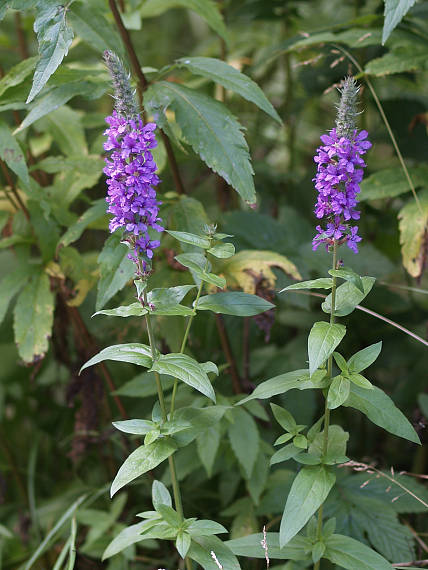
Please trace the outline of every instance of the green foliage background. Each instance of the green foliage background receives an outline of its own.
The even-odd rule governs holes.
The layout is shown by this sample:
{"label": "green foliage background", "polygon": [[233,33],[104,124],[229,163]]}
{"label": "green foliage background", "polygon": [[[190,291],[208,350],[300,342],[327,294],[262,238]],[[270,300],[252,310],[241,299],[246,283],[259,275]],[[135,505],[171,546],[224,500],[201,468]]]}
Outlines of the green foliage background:
{"label": "green foliage background", "polygon": [[[345,264],[377,279],[364,307],[401,325],[398,329],[371,313],[356,311],[348,317],[344,351],[350,354],[382,339],[384,348],[369,378],[386,392],[411,421],[424,442],[428,414],[426,362],[428,291],[426,274],[428,202],[427,172],[427,105],[428,3],[382,1],[172,0],[127,0],[117,3],[149,86],[143,96],[147,116],[155,119],[169,138],[160,137],[155,154],[161,177],[162,216],[169,229],[198,233],[207,221],[215,222],[235,246],[238,256],[215,265],[230,289],[240,288],[275,301],[275,314],[241,319],[202,312],[192,328],[190,350],[201,361],[216,361],[221,373],[215,385],[228,405],[266,379],[303,365],[307,358],[306,338],[314,319],[322,315],[317,298],[294,291],[274,295],[295,280],[322,277],[331,263],[325,251],[312,252],[314,152],[321,134],[333,126],[337,82],[350,72],[362,83],[360,127],[366,128],[373,143],[361,195],[361,254],[341,251]],[[127,286],[134,272],[118,235],[108,236],[104,197],[102,133],[112,106],[110,80],[101,60],[102,51],[111,48],[131,66],[108,1],[96,0],[58,3],[52,0],[3,0],[0,4],[0,155],[1,161],[0,238],[0,419],[1,563],[4,568],[53,568],[62,549],[77,544],[76,568],[172,568],[177,566],[174,549],[149,539],[102,563],[102,551],[125,525],[135,523],[135,513],[151,509],[151,479],[147,475],[109,501],[108,485],[136,442],[112,431],[112,420],[150,416],[156,393],[152,376],[131,364],[111,363],[77,374],[83,363],[106,345],[139,340],[145,333],[138,319],[91,318],[92,313],[134,300]],[[279,431],[265,402],[254,399],[224,415],[176,455],[186,512],[220,522],[229,530],[235,553],[260,559],[242,561],[242,568],[261,568],[263,553],[253,551],[244,538],[267,525],[276,532],[296,468],[292,461],[267,469]],[[337,520],[337,531],[371,545],[392,564],[428,557],[413,533],[426,541],[427,509],[385,479],[373,479],[344,469],[324,509]],[[334,419],[351,433],[347,455],[388,470],[428,473],[426,449],[384,432],[350,408],[341,408]],[[172,258],[192,249],[164,234],[156,259],[153,287],[193,283]],[[293,391],[275,398],[302,424],[312,424],[323,405],[312,391]],[[157,335],[165,349],[178,352],[184,330],[183,317],[157,318]],[[422,478],[400,476],[408,487],[427,502],[428,492]],[[234,365],[217,330],[223,324]],[[168,473],[159,467],[156,477],[168,484]],[[299,569],[307,566],[291,562],[275,568]],[[395,139],[412,184],[394,147]],[[190,395],[184,390],[177,395],[184,403]],[[84,502],[73,519],[75,501]],[[178,165],[171,170],[171,148]]]}

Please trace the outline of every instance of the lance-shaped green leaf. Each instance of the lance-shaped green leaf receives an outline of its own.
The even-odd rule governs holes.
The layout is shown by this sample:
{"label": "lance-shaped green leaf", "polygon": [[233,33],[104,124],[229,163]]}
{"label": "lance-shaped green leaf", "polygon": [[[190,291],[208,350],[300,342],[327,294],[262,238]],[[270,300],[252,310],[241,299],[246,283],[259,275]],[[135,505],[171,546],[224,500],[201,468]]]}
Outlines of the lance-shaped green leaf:
{"label": "lance-shaped green leaf", "polygon": [[102,350],[82,366],[80,372],[89,367],[104,361],[109,360],[125,362],[131,363],[148,368],[150,368],[152,364],[152,353],[150,347],[146,345],[137,343],[128,343],[126,344],[113,345]]}
{"label": "lance-shaped green leaf", "polygon": [[22,61],[10,69],[4,77],[0,81],[0,96],[9,88],[20,84],[30,75],[36,64],[38,57],[31,57]]}
{"label": "lance-shaped green leaf", "polygon": [[49,344],[48,341],[51,335],[53,322],[54,304],[54,295],[50,289],[50,281],[48,275],[44,272],[38,269],[24,287],[18,297],[14,310],[14,325],[15,341],[18,346],[18,351],[20,356],[24,361],[29,363],[42,358],[48,349]]}
{"label": "lance-shaped green leaf", "polygon": [[329,270],[329,274],[336,277],[343,279],[352,283],[364,294],[364,286],[361,277],[352,270],[348,268],[342,267],[343,268],[333,270]]}
{"label": "lance-shaped green leaf", "polygon": [[122,306],[112,309],[101,310],[96,312],[93,316],[100,315],[114,316],[121,317],[141,316],[146,314],[149,312],[147,308],[143,307],[140,302],[136,302],[126,306]]}
{"label": "lance-shaped green leaf", "polygon": [[301,369],[276,376],[262,383],[256,387],[252,394],[240,401],[235,405],[241,405],[253,399],[266,399],[276,395],[283,394],[292,389],[297,389],[302,390],[320,388],[327,386],[324,378],[326,375],[325,371],[320,370],[316,372],[310,377],[308,369]]}
{"label": "lance-shaped green leaf", "polygon": [[133,276],[135,269],[133,262],[127,257],[128,249],[124,244],[120,243],[121,237],[115,231],[106,241],[103,249],[98,258],[100,269],[101,277],[98,284],[98,288],[96,305],[96,309],[100,310],[118,291],[122,289],[125,285]]}
{"label": "lance-shaped green leaf", "polygon": [[82,2],[75,2],[71,5],[69,13],[70,21],[76,34],[86,43],[96,50],[102,53],[107,49],[111,50],[121,56],[123,53],[123,45],[116,30],[102,12],[99,7],[104,8],[102,4],[96,5],[96,3]]}
{"label": "lance-shaped green leaf", "polygon": [[391,570],[392,566],[386,559],[363,543],[345,535],[334,534],[325,540],[326,549],[323,556],[340,567],[349,570],[385,570]]}
{"label": "lance-shaped green leaf", "polygon": [[382,45],[386,42],[391,33],[404,17],[412,6],[416,3],[416,0],[385,0],[384,17],[384,24],[382,36]]}
{"label": "lance-shaped green leaf", "polygon": [[348,360],[347,364],[350,372],[357,373],[361,372],[367,368],[376,360],[380,353],[382,348],[382,341],[371,345],[361,350],[356,353]]}
{"label": "lance-shaped green leaf", "polygon": [[[288,542],[286,546],[280,548],[279,543],[279,533],[266,532],[266,541],[268,549],[269,558],[281,560],[304,560],[308,558],[306,552],[310,542],[306,537],[300,536],[296,536]],[[226,543],[235,554],[239,556],[243,556],[252,558],[265,559],[266,553],[261,543],[264,538],[263,533],[258,533],[227,541]]]}
{"label": "lance-shaped green leaf", "polygon": [[346,327],[343,325],[335,323],[333,324],[322,321],[314,324],[310,332],[308,339],[308,350],[310,375],[312,375],[319,367],[323,365],[331,354],[332,354],[343,338],[346,332]]}
{"label": "lance-shaped green leaf", "polygon": [[259,433],[255,422],[252,416],[242,408],[236,408],[233,412],[233,420],[228,429],[229,438],[232,449],[243,469],[247,479],[250,479],[253,468],[258,454],[259,444]]}
{"label": "lance-shaped green leaf", "polygon": [[216,286],[220,288],[224,288],[226,284],[226,280],[222,277],[216,275],[212,273],[208,272],[204,269],[205,263],[205,258],[201,254],[193,253],[185,253],[185,254],[176,255],[175,259],[180,263],[191,270],[193,276],[200,280],[207,282]]}
{"label": "lance-shaped green leaf", "polygon": [[320,278],[318,279],[310,280],[292,284],[286,287],[279,291],[279,293],[289,290],[312,289],[331,289],[334,281],[330,278]]}
{"label": "lance-shaped green leaf", "polygon": [[198,537],[193,537],[192,540],[191,546],[188,552],[188,557],[197,562],[205,570],[218,570],[218,564],[212,559],[212,552],[214,552],[218,561],[224,569],[231,570],[240,570],[241,567],[236,557],[226,544],[221,541],[217,536],[202,536]]}
{"label": "lance-shaped green leaf", "polygon": [[147,420],[137,419],[132,419],[130,420],[125,420],[121,421],[113,422],[113,426],[117,429],[125,433],[140,435],[144,435],[155,428],[155,423],[151,421]]}
{"label": "lance-shaped green leaf", "polygon": [[141,446],[131,453],[120,468],[111,486],[111,497],[124,486],[146,472],[153,469],[174,453],[177,447],[174,441],[169,438],[161,438],[146,446]]}
{"label": "lance-shaped green leaf", "polygon": [[177,378],[199,391],[215,402],[215,393],[207,374],[201,365],[196,361],[187,355],[176,353],[172,353],[165,355],[161,355],[153,364],[151,371],[154,371]]}
{"label": "lance-shaped green leaf", "polygon": [[22,151],[20,146],[4,121],[0,121],[0,157],[17,176],[28,186],[30,183],[29,175],[27,165]]}
{"label": "lance-shaped green leaf", "polygon": [[334,474],[325,467],[321,465],[312,467],[308,466],[303,467],[300,472],[296,475],[289,493],[281,521],[280,532],[280,546],[283,547],[299,532],[312,516],[324,502],[335,482],[336,478]]}
{"label": "lance-shaped green leaf", "polygon": [[4,318],[10,303],[14,296],[19,292],[29,279],[34,268],[27,265],[20,265],[15,269],[6,274],[2,279],[0,283],[0,325]]}
{"label": "lance-shaped green leaf", "polygon": [[328,391],[327,404],[329,409],[334,409],[342,405],[346,401],[349,396],[350,390],[350,380],[346,378],[341,375],[334,377]]}
{"label": "lance-shaped green leaf", "polygon": [[[221,243],[217,244],[210,248],[206,251],[215,257],[221,259],[227,259],[231,257],[235,254],[235,246],[231,243]],[[228,237],[230,236],[225,236]]]}
{"label": "lance-shaped green leaf", "polygon": [[186,295],[190,291],[196,287],[193,285],[182,285],[184,286],[179,286],[167,288],[158,288],[154,289],[148,293],[148,302],[155,307],[150,311],[158,315],[178,315],[185,316],[193,314],[193,310],[190,308],[180,304],[180,302]]}
{"label": "lance-shaped green leaf", "polygon": [[222,525],[214,521],[208,520],[196,520],[189,525],[187,529],[189,533],[193,536],[207,536],[224,533],[228,532],[226,528]]}
{"label": "lance-shaped green leaf", "polygon": [[72,28],[68,26],[66,19],[67,7],[56,2],[42,0],[37,4],[36,19],[34,23],[34,31],[36,32],[39,45],[39,50],[40,58],[37,64],[33,80],[33,84],[29,95],[26,102],[27,104],[33,100],[35,96],[39,93],[49,78],[55,71],[67,54],[73,38],[73,32]]}
{"label": "lance-shaped green leaf", "polygon": [[210,310],[216,313],[226,314],[238,316],[253,316],[276,307],[273,304],[258,296],[242,292],[221,292],[201,297],[198,302],[197,310]]}
{"label": "lance-shaped green leaf", "polygon": [[104,197],[103,199],[98,200],[79,217],[76,222],[71,225],[61,238],[57,247],[62,247],[67,246],[76,241],[80,238],[86,228],[95,221],[106,216],[106,203]]}
{"label": "lance-shaped green leaf", "polygon": [[179,241],[205,249],[209,249],[211,241],[206,237],[201,236],[187,232],[178,231],[166,230],[170,235]]}
{"label": "lance-shaped green leaf", "polygon": [[375,424],[393,434],[406,439],[415,443],[420,444],[420,439],[413,427],[401,411],[396,407],[391,398],[380,389],[375,387],[371,390],[364,389],[352,383],[349,398],[344,402],[344,406],[355,408],[363,413]]}
{"label": "lance-shaped green leaf", "polygon": [[152,486],[152,502],[155,509],[160,505],[166,505],[172,508],[172,501],[171,496],[166,486],[160,481],[154,479]]}
{"label": "lance-shaped green leaf", "polygon": [[102,560],[105,560],[117,554],[133,544],[151,538],[150,533],[151,528],[159,522],[155,520],[146,521],[140,522],[125,528],[109,543],[102,556]]}
{"label": "lance-shaped green leaf", "polygon": [[208,78],[230,90],[240,95],[245,99],[252,102],[278,122],[278,123],[283,124],[280,117],[259,86],[250,78],[225,62],[218,59],[206,57],[188,57],[178,59],[175,63],[180,67],[184,67],[193,73]]}
{"label": "lance-shaped green leaf", "polygon": [[240,194],[243,200],[251,204],[256,202],[256,197],[253,178],[253,171],[248,150],[248,146],[242,133],[242,126],[223,104],[204,94],[175,83],[161,81],[150,86],[145,95],[146,107],[154,116],[161,128],[166,124],[165,111],[169,108],[174,111],[176,120],[185,139],[213,171],[217,173]]}
{"label": "lance-shaped green leaf", "polygon": [[[336,289],[335,306],[335,316],[345,316],[353,312],[355,308],[370,292],[375,282],[375,278],[367,276],[362,277],[364,292],[363,294],[352,282],[348,281],[342,284]],[[330,314],[331,310],[331,292],[322,304],[322,310],[326,313]]]}

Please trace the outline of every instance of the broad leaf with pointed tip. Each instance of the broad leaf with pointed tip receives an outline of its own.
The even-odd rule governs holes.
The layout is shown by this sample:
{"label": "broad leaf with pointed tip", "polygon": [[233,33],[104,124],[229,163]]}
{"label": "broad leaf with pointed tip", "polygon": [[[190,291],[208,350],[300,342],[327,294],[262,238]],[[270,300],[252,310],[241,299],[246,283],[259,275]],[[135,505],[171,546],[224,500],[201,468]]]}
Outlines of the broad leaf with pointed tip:
{"label": "broad leaf with pointed tip", "polygon": [[323,365],[339,344],[343,338],[346,332],[346,327],[343,325],[335,323],[331,324],[324,321],[321,321],[314,324],[310,332],[308,339],[308,350],[310,375],[312,375],[319,367]]}
{"label": "broad leaf with pointed tip", "polygon": [[150,347],[146,345],[137,343],[128,343],[126,344],[113,345],[102,350],[82,366],[80,372],[86,368],[107,360],[126,362],[136,364],[148,368],[152,367],[152,353]]}
{"label": "broad leaf with pointed tip", "polygon": [[254,316],[275,307],[273,304],[258,296],[242,292],[221,292],[201,297],[198,301],[197,310],[210,310],[216,313],[226,314],[238,316]]}

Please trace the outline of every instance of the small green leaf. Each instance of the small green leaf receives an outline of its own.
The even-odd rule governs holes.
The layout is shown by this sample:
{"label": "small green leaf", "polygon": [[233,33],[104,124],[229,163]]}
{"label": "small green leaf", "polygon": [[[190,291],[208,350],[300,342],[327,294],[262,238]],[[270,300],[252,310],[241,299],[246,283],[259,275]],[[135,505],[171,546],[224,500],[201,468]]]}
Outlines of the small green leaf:
{"label": "small green leaf", "polygon": [[209,248],[207,251],[209,253],[215,257],[221,259],[227,259],[231,257],[235,254],[235,246],[231,243],[221,243]]}
{"label": "small green leaf", "polygon": [[391,564],[379,554],[361,542],[347,536],[334,534],[325,540],[326,548],[324,557],[341,567],[350,570],[391,570]]}
{"label": "small green leaf", "polygon": [[39,45],[39,50],[40,58],[37,64],[34,76],[32,88],[26,102],[27,104],[32,101],[61,63],[63,59],[67,54],[73,38],[73,31],[68,25],[66,19],[67,7],[54,3],[41,1],[37,3],[36,19],[34,23],[34,31],[36,32]]}
{"label": "small green leaf", "polygon": [[178,231],[166,230],[170,235],[179,241],[199,247],[207,250],[210,246],[210,240],[206,237],[204,237],[187,232]]}
{"label": "small green leaf", "polygon": [[86,368],[107,360],[119,361],[131,363],[148,368],[152,367],[152,353],[150,347],[146,345],[137,343],[128,343],[126,344],[113,345],[102,350],[82,366],[80,372]]}
{"label": "small green leaf", "polygon": [[286,433],[277,438],[277,439],[274,443],[274,445],[279,445],[285,443],[289,441],[293,438],[293,434],[291,433]]}
{"label": "small green leaf", "polygon": [[166,505],[172,508],[172,501],[171,496],[166,486],[160,481],[154,479],[152,486],[152,502],[156,511],[160,505]]}
{"label": "small green leaf", "polygon": [[293,440],[293,445],[298,448],[301,449],[305,449],[308,447],[308,443],[306,437],[302,434],[298,434],[300,435],[296,435]]}
{"label": "small green leaf", "polygon": [[349,376],[350,381],[354,383],[356,385],[362,387],[360,388],[369,389],[373,389],[373,386],[370,381],[360,374],[354,373]]}
{"label": "small green leaf", "polygon": [[160,435],[160,430],[161,429],[157,428],[148,432],[147,432],[144,438],[144,445],[147,446],[159,439]]}
{"label": "small green leaf", "polygon": [[333,276],[341,278],[352,283],[364,294],[364,286],[361,277],[352,270],[343,266],[341,269],[335,270],[329,270],[329,274]]}
{"label": "small green leaf", "polygon": [[109,543],[102,556],[102,560],[105,560],[117,554],[133,544],[151,538],[150,533],[150,529],[159,522],[150,520],[148,521],[143,521],[125,528]]}
{"label": "small green leaf", "polygon": [[201,297],[198,302],[197,310],[210,310],[216,313],[226,314],[238,316],[253,316],[276,307],[261,297],[247,293],[241,292],[221,292]]}
{"label": "small green leaf", "polygon": [[314,564],[318,562],[321,559],[324,554],[326,548],[324,543],[319,541],[314,544],[312,551],[312,560]]}
{"label": "small green leaf", "polygon": [[168,375],[181,380],[190,386],[194,388],[215,402],[215,393],[210,381],[205,371],[199,363],[187,355],[178,353],[172,353],[165,355],[161,355],[158,359],[154,361],[151,371],[156,371],[162,374]]}
{"label": "small green leaf", "polygon": [[333,356],[337,365],[340,369],[342,373],[347,374],[348,372],[348,366],[345,359],[344,358],[340,353],[334,351]]}
{"label": "small green leaf", "polygon": [[406,439],[415,443],[420,444],[419,437],[410,423],[404,415],[395,405],[389,396],[386,395],[383,391],[376,387],[371,390],[367,390],[353,384],[351,384],[351,390],[349,398],[343,405],[357,409],[363,413],[375,424],[393,434]]}
{"label": "small green leaf", "polygon": [[311,377],[319,367],[323,365],[331,354],[332,354],[343,338],[346,332],[346,327],[339,324],[333,324],[322,321],[314,324],[310,332],[308,341],[309,368]]}
{"label": "small green leaf", "polygon": [[175,529],[178,529],[182,524],[181,518],[177,512],[170,506],[164,503],[159,503],[156,509],[162,517],[165,522],[169,525]]}
{"label": "small green leaf", "polygon": [[277,421],[281,426],[284,429],[289,432],[295,432],[296,426],[296,422],[291,413],[287,410],[275,404],[271,403],[270,405],[274,416]]}
{"label": "small green leaf", "polygon": [[111,486],[111,497],[124,486],[146,472],[152,470],[170,456],[176,449],[176,445],[170,438],[162,438],[157,440],[153,443],[147,446],[140,446],[127,458],[120,468]]}
{"label": "small green leaf", "polygon": [[286,503],[281,522],[280,533],[280,547],[285,546],[304,526],[312,516],[324,502],[335,482],[336,478],[333,473],[323,466],[310,467],[306,466],[299,471],[294,480]]}
{"label": "small green leaf", "polygon": [[327,403],[329,409],[335,409],[340,406],[346,401],[349,396],[350,390],[350,380],[340,375],[333,378],[333,379],[328,392]]}
{"label": "small green leaf", "polygon": [[330,465],[346,462],[348,459],[346,456],[347,443],[349,439],[349,433],[343,430],[342,426],[334,425],[329,426],[327,451],[324,455],[324,432],[318,432],[309,447],[309,453],[310,455],[319,459],[324,463]]}
{"label": "small green leaf", "polygon": [[302,449],[296,448],[292,443],[279,450],[271,456],[270,461],[270,465],[274,465],[274,464],[283,462],[296,457],[302,453]]}
{"label": "small green leaf", "polygon": [[144,435],[151,431],[155,426],[154,422],[148,420],[136,419],[127,420],[112,422],[113,426],[117,429],[125,433],[140,435]]}
{"label": "small green leaf", "polygon": [[369,367],[378,357],[381,351],[382,347],[382,341],[371,345],[361,350],[356,353],[349,359],[347,364],[350,371],[351,372],[359,373]]}
{"label": "small green leaf", "polygon": [[189,69],[192,73],[206,77],[212,80],[228,89],[237,93],[247,100],[252,102],[269,115],[280,124],[282,124],[281,119],[276,111],[257,84],[247,76],[225,62],[217,59],[206,57],[189,57],[176,60],[176,65]]}
{"label": "small green leaf", "polygon": [[179,532],[176,539],[176,547],[178,552],[183,559],[185,558],[190,547],[191,543],[191,536],[186,532]]}
{"label": "small green leaf", "polygon": [[[348,281],[339,286],[336,291],[335,304],[335,316],[341,317],[350,314],[355,308],[370,292],[375,282],[375,278],[366,276],[362,278],[364,290],[364,294],[352,283]],[[326,313],[330,314],[331,310],[331,295],[330,293],[322,304],[322,310]]]}
{"label": "small green leaf", "polygon": [[220,524],[214,521],[208,520],[198,520],[193,522],[189,525],[187,529],[191,536],[207,536],[224,533],[228,532],[226,528]]}
{"label": "small green leaf", "polygon": [[[307,560],[307,552],[311,545],[307,538],[299,535],[290,540],[285,547],[280,548],[279,541],[279,533],[267,532],[266,536],[269,558],[273,560]],[[264,538],[263,533],[258,533],[227,541],[226,543],[236,555],[260,559],[265,559],[265,551],[261,546],[261,542]]]}
{"label": "small green leaf", "polygon": [[126,306],[122,306],[112,309],[98,311],[91,316],[103,315],[122,317],[141,316],[146,314],[149,312],[147,308],[143,307],[140,302],[135,302],[130,305]]}
{"label": "small green leaf", "polygon": [[330,278],[320,278],[317,279],[295,283],[286,287],[279,291],[279,293],[289,290],[312,289],[331,289],[334,281]]}
{"label": "small green leaf", "polygon": [[246,412],[243,408],[235,408],[232,416],[234,420],[230,425],[228,429],[228,435],[233,452],[244,470],[245,478],[250,479],[258,453],[259,447],[259,433],[255,422],[251,415]]}
{"label": "small green leaf", "polygon": [[15,269],[7,273],[0,282],[0,325],[4,318],[10,303],[13,298],[23,287],[31,276],[32,270],[34,269],[26,265],[20,265]]}

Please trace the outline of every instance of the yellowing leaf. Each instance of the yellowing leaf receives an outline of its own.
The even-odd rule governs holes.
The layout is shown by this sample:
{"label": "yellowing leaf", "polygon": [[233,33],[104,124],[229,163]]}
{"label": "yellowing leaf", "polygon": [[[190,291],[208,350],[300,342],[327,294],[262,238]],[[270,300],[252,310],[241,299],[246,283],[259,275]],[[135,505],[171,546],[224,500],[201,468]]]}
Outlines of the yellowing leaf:
{"label": "yellowing leaf", "polygon": [[262,275],[265,280],[267,280],[270,287],[275,287],[276,277],[272,270],[275,267],[280,269],[290,276],[297,280],[301,278],[300,274],[294,263],[284,256],[271,251],[255,250],[242,250],[230,259],[224,262],[221,267],[221,272],[226,277],[228,285],[234,287],[241,287],[245,292],[254,294],[256,289],[256,281]]}
{"label": "yellowing leaf", "polygon": [[427,237],[428,211],[428,189],[418,194],[420,202],[421,211],[417,203],[413,200],[405,205],[399,212],[399,223],[400,239],[403,262],[403,265],[411,276],[416,278],[420,276],[423,269]]}

